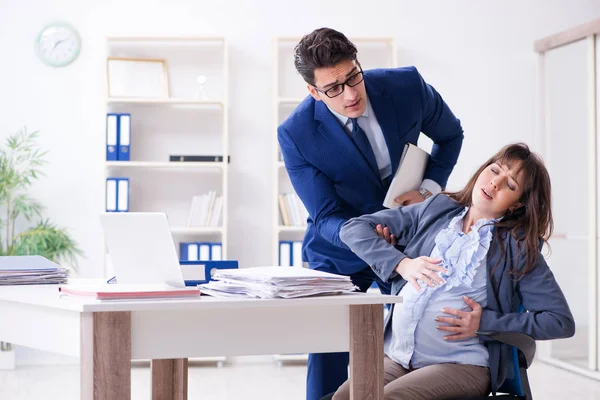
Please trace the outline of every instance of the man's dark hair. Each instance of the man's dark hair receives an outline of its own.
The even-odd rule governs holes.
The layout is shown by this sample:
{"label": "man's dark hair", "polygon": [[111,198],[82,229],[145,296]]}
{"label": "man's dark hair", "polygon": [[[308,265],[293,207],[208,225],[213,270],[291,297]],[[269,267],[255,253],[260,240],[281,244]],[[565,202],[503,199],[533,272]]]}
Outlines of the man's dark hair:
{"label": "man's dark hair", "polygon": [[294,63],[296,69],[306,82],[314,86],[315,85],[314,74],[314,70],[318,68],[325,68],[334,66],[340,62],[347,60],[355,60],[357,52],[355,45],[342,33],[329,28],[320,28],[302,37],[302,38],[295,48]]}

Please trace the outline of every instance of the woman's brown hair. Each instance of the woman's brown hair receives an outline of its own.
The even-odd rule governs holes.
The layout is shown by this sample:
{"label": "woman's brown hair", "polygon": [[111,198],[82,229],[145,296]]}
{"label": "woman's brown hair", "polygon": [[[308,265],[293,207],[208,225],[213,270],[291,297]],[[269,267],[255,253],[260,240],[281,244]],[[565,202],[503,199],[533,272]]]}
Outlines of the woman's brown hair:
{"label": "woman's brown hair", "polygon": [[512,271],[521,277],[530,271],[536,264],[541,246],[540,241],[545,245],[553,232],[553,220],[551,208],[551,181],[547,170],[541,158],[536,154],[531,152],[528,146],[523,143],[508,144],[483,164],[470,179],[465,187],[460,191],[446,194],[463,206],[470,206],[472,201],[472,195],[476,181],[483,170],[493,163],[508,165],[519,163],[516,173],[523,172],[523,192],[519,202],[521,206],[506,214],[500,221],[494,223],[495,228],[494,235],[501,243],[501,247],[503,254],[505,249],[501,239],[510,233],[516,241],[519,252],[526,251],[526,268],[521,271]]}

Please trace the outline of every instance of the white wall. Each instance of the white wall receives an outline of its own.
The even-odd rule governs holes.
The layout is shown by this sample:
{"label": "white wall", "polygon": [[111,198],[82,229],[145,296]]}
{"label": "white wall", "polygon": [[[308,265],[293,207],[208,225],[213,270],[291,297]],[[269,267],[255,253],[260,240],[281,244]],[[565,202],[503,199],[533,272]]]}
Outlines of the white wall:
{"label": "white wall", "polygon": [[[536,56],[533,50],[533,40],[600,16],[600,2],[592,0],[567,0],[421,1],[306,0],[302,2],[243,0],[202,1],[176,0],[151,2],[136,0],[103,1],[65,0],[0,0],[0,140],[22,125],[41,130],[41,147],[49,152],[45,179],[35,186],[33,194],[45,205],[52,220],[70,230],[87,255],[81,263],[83,276],[100,276],[102,269],[102,243],[97,214],[103,210],[104,145],[104,37],[111,35],[223,35],[230,40],[230,145],[231,149],[230,218],[230,257],[238,259],[243,267],[270,263],[271,150],[272,120],[271,94],[272,38],[279,35],[301,35],[321,26],[330,26],[353,36],[394,36],[397,40],[400,65],[416,65],[427,80],[436,87],[462,121],[465,131],[465,141],[459,164],[449,182],[450,189],[461,186],[480,163],[508,141],[524,140],[537,149],[536,124]],[[44,25],[55,19],[68,21],[78,29],[83,39],[82,53],[75,63],[65,68],[56,69],[45,66],[36,58],[33,45],[36,35]]]}

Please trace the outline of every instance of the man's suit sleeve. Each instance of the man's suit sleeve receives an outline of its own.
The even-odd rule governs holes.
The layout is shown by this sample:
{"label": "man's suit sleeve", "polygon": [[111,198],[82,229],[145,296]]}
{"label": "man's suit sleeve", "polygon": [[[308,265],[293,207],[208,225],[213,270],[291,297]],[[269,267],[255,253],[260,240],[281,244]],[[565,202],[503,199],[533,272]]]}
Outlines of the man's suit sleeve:
{"label": "man's suit sleeve", "polygon": [[379,223],[390,228],[390,233],[395,235],[400,243],[408,243],[415,235],[422,215],[429,206],[440,195],[436,195],[422,202],[390,209],[385,209],[372,214],[368,214],[353,218],[344,224],[340,233],[340,237],[351,249],[356,255],[366,262],[379,277],[385,282],[389,281],[397,275],[395,268],[406,256],[402,251],[388,243],[385,239],[378,236],[375,229]]}
{"label": "man's suit sleeve", "polygon": [[424,179],[430,179],[436,182],[443,188],[445,188],[449,177],[457,161],[462,145],[464,135],[460,121],[455,116],[440,95],[431,85],[427,84],[419,74],[419,81],[422,105],[422,118],[421,131],[433,141],[430,160],[424,175]]}
{"label": "man's suit sleeve", "polygon": [[338,196],[332,181],[302,156],[286,128],[279,126],[278,131],[278,139],[284,158],[286,168],[292,184],[296,192],[314,221],[318,233],[332,244],[342,248],[349,249],[347,245],[340,240],[339,233],[341,226],[351,217],[340,208]]}

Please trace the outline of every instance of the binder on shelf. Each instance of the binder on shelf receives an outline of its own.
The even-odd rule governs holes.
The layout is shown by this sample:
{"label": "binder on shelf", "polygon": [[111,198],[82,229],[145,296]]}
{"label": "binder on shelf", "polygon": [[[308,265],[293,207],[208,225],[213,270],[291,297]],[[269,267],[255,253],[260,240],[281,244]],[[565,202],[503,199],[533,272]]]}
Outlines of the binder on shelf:
{"label": "binder on shelf", "polygon": [[[222,155],[169,155],[169,162],[223,162],[224,158]],[[227,162],[230,163],[230,156],[227,156]]]}
{"label": "binder on shelf", "polygon": [[179,247],[180,251],[180,255],[179,257],[180,261],[222,261],[222,243],[218,242],[180,242]]}
{"label": "binder on shelf", "polygon": [[302,254],[302,241],[287,241],[283,240],[279,242],[279,266],[284,266],[303,267]]}
{"label": "binder on shelf", "polygon": [[114,161],[118,160],[118,114],[107,114],[106,121],[106,161]]}
{"label": "binder on shelf", "polygon": [[200,284],[209,282],[214,274],[214,271],[224,269],[238,269],[238,260],[222,260],[220,261],[180,261],[182,273],[186,286],[194,286]]}
{"label": "binder on shelf", "polygon": [[221,261],[222,259],[222,244],[220,243],[213,243],[211,246],[211,260],[214,261]]}
{"label": "binder on shelf", "polygon": [[119,114],[118,135],[118,161],[130,161],[130,147],[131,125],[131,114]]}
{"label": "binder on shelf", "polygon": [[292,264],[292,250],[291,243],[293,242],[287,241],[280,241],[279,244],[279,265],[282,266],[291,266]]}
{"label": "binder on shelf", "polygon": [[202,261],[210,261],[211,259],[211,244],[209,243],[199,243],[199,260]]}
{"label": "binder on shelf", "polygon": [[106,178],[106,212],[129,212],[129,178]]}
{"label": "binder on shelf", "polygon": [[106,197],[105,204],[106,212],[117,212],[117,179],[113,178],[106,178]]}
{"label": "binder on shelf", "polygon": [[129,212],[129,178],[119,178],[117,188],[117,212]]}
{"label": "binder on shelf", "polygon": [[180,261],[199,261],[199,254],[198,243],[192,243],[180,242]]}
{"label": "binder on shelf", "polygon": [[297,267],[301,267],[303,266],[302,257],[302,242],[300,241],[295,241],[293,242],[292,243],[292,266]]}

